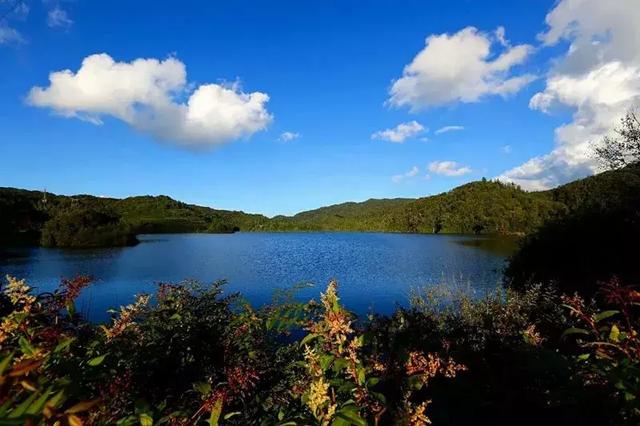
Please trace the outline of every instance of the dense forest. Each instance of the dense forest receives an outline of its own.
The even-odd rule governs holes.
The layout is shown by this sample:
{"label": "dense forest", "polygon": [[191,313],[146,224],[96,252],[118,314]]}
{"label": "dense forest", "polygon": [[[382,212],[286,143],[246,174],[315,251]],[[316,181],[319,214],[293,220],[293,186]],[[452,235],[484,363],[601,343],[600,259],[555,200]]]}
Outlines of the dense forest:
{"label": "dense forest", "polygon": [[0,243],[8,244],[23,243],[39,243],[45,246],[76,247],[87,247],[129,245],[135,243],[135,235],[142,233],[178,233],[199,232],[228,233],[240,230],[256,230],[269,219],[264,216],[247,214],[242,212],[220,210],[192,205],[177,201],[165,196],[143,196],[121,199],[97,197],[88,195],[64,196],[38,191],[30,191],[11,188],[0,188]]}
{"label": "dense forest", "polygon": [[105,246],[130,244],[135,241],[134,235],[142,233],[176,233],[199,232],[224,233],[240,231],[367,231],[429,233],[526,234],[538,228],[547,221],[596,205],[605,208],[609,205],[619,205],[636,198],[640,187],[640,169],[634,164],[621,169],[606,172],[564,185],[549,191],[527,192],[514,185],[485,179],[460,186],[442,194],[416,199],[373,199],[358,203],[352,202],[325,207],[288,216],[267,217],[262,215],[216,209],[179,202],[166,196],[141,196],[122,199],[96,197],[87,195],[67,196],[9,188],[0,188],[0,243],[40,243],[47,246]]}

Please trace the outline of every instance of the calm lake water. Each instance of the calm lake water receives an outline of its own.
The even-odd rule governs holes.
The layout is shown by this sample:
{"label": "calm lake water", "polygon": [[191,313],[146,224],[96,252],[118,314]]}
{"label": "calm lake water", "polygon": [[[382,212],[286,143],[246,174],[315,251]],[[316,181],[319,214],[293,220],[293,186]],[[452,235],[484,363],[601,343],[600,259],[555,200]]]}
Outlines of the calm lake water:
{"label": "calm lake water", "polygon": [[93,319],[99,321],[107,318],[107,309],[131,302],[134,294],[154,291],[156,282],[178,282],[189,277],[209,282],[221,279],[228,279],[227,292],[240,291],[255,307],[268,302],[276,288],[287,289],[297,283],[310,282],[316,285],[303,290],[298,297],[306,299],[316,297],[332,277],[338,279],[341,298],[349,309],[363,314],[370,310],[387,314],[398,304],[406,305],[411,289],[443,282],[467,285],[478,295],[499,286],[503,266],[511,245],[499,241],[469,236],[366,233],[237,233],[229,234],[139,235],[141,243],[135,247],[83,250],[32,248],[6,250],[0,258],[0,273],[27,279],[30,284],[43,291],[54,289],[61,277],[72,277],[79,274],[89,274],[95,278],[95,283],[83,292],[78,307]]}

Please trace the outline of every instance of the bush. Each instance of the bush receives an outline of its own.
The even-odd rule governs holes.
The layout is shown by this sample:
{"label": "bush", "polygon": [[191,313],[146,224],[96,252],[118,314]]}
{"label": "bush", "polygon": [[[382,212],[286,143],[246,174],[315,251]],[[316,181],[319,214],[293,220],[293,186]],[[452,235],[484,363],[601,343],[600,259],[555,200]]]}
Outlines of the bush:
{"label": "bush", "polygon": [[640,270],[637,266],[637,258],[634,248],[640,238],[640,198],[636,197],[632,200],[605,206],[591,206],[571,215],[550,222],[523,240],[519,249],[511,258],[505,272],[505,276],[510,286],[521,290],[531,283],[553,283],[562,291],[568,293],[578,292],[588,298],[596,294],[599,282],[610,280],[614,275],[626,282],[640,282]]}
{"label": "bush", "polygon": [[[636,292],[626,288],[608,293],[610,301],[623,306],[591,317],[577,299],[561,298],[556,292],[539,286],[520,292],[497,293],[481,299],[439,290],[415,294],[411,308],[397,310],[391,317],[379,316],[360,322],[340,304],[335,282],[330,283],[320,302],[298,303],[288,294],[256,312],[236,294],[225,295],[223,282],[207,286],[190,281],[179,284],[160,284],[155,296],[141,295],[131,304],[113,312],[112,321],[99,325],[89,323],[76,313],[74,300],[90,280],[84,277],[64,281],[56,292],[34,296],[26,282],[9,278],[0,295],[0,420],[3,424],[120,425],[252,425],[292,425],[441,424],[534,424],[570,421],[580,424],[606,423],[637,420],[637,338]],[[580,322],[595,318],[607,327],[578,328]],[[565,302],[576,315],[571,317],[561,303]],[[572,333],[582,338],[576,342],[565,336]]]}
{"label": "bush", "polygon": [[640,339],[638,335],[640,294],[634,287],[621,285],[617,279],[613,279],[601,287],[601,293],[607,305],[605,310],[587,305],[581,297],[576,295],[563,297],[565,306],[576,320],[576,326],[568,328],[565,332],[565,336],[573,336],[582,350],[576,359],[580,367],[580,374],[587,386],[607,386],[609,393],[616,401],[621,408],[618,420],[627,424],[637,424],[640,417]]}

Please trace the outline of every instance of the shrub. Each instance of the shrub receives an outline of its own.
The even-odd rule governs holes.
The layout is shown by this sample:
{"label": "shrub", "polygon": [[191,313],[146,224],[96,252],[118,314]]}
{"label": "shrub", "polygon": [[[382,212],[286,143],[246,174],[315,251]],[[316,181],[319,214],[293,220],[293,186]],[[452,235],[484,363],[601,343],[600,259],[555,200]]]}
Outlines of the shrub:
{"label": "shrub", "polygon": [[624,286],[615,278],[601,286],[601,293],[610,309],[602,310],[594,306],[590,306],[578,295],[562,297],[566,307],[577,322],[576,326],[567,329],[564,334],[574,336],[582,351],[576,358],[579,364],[581,376],[586,386],[607,386],[611,395],[616,399],[620,407],[618,420],[627,424],[637,424],[640,419],[640,347],[638,306],[640,306],[640,293],[633,286]]}
{"label": "shrub", "polygon": [[159,285],[155,295],[140,295],[132,304],[119,308],[107,324],[89,324],[76,312],[75,299],[91,280],[83,277],[63,281],[57,291],[36,296],[25,282],[9,278],[0,295],[0,424],[120,425],[291,425],[440,424],[525,424],[556,423],[561,419],[581,424],[637,421],[638,370],[637,305],[640,301],[637,291],[611,283],[604,294],[608,303],[618,308],[597,313],[578,297],[562,297],[547,287],[537,286],[520,293],[510,290],[475,299],[466,294],[437,289],[414,294],[412,307],[397,310],[392,316],[374,316],[360,321],[340,304],[336,282],[331,282],[319,302],[296,303],[291,292],[282,294],[271,305],[256,311],[236,294],[225,294],[223,281],[207,286],[192,281]]}
{"label": "shrub", "polygon": [[636,195],[634,199],[605,206],[591,206],[576,213],[547,223],[535,233],[525,237],[519,250],[513,255],[505,272],[508,284],[514,288],[521,289],[533,283],[553,283],[563,292],[568,293],[579,292],[582,296],[589,298],[595,295],[600,281],[607,281],[615,275],[627,282],[636,282],[640,277],[640,270],[636,265],[636,256],[633,248],[640,237],[640,199]]}

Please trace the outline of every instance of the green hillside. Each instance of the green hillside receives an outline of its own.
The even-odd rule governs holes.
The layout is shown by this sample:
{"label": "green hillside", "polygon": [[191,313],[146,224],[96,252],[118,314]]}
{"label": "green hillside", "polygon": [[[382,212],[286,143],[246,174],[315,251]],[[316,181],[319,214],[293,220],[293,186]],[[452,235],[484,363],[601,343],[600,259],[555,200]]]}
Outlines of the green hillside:
{"label": "green hillside", "polygon": [[540,225],[550,216],[565,210],[564,204],[555,201],[550,193],[532,193],[526,192],[511,184],[483,180],[463,185],[445,193],[417,199],[373,199],[358,203],[345,203],[300,213],[292,217],[276,217],[267,226],[277,230],[327,230],[405,232],[430,233],[482,233],[513,234],[526,233]]}
{"label": "green hillside", "polygon": [[396,198],[398,199],[372,199],[362,202],[350,202],[333,205],[299,213],[291,217],[281,216],[275,217],[265,226],[272,230],[289,231],[365,231],[388,232],[400,232],[405,231],[401,218],[404,210],[414,199]]}
{"label": "green hillside", "polygon": [[[71,197],[10,188],[0,188],[0,242],[7,243],[40,241],[43,228],[51,238],[46,239],[49,245],[58,245],[57,241],[77,241],[65,234],[82,233],[88,235],[93,227],[100,227],[105,235],[104,245],[110,245],[112,241],[131,241],[123,234],[205,232],[222,233],[239,231],[358,231],[440,233],[525,234],[537,228],[549,219],[559,217],[592,204],[603,206],[637,199],[640,192],[640,166],[629,166],[624,169],[606,172],[567,184],[552,190],[539,192],[527,192],[514,185],[484,179],[466,184],[441,194],[415,199],[372,199],[362,202],[348,202],[299,213],[293,216],[277,216],[270,219],[262,215],[216,209],[184,203],[165,196],[141,196],[119,199],[80,195]],[[67,232],[73,221],[82,222],[71,231]],[[91,246],[100,245],[99,241],[94,241]]]}
{"label": "green hillside", "polygon": [[[133,240],[129,236],[141,233],[172,233],[203,232],[226,233],[241,230],[256,230],[269,220],[265,216],[233,211],[221,210],[188,204],[174,200],[166,196],[141,196],[122,199],[96,197],[88,195],[64,196],[47,193],[10,188],[0,188],[0,243],[35,243],[39,241],[47,246],[85,247],[120,245],[130,244]],[[96,238],[96,232],[103,235]]]}

